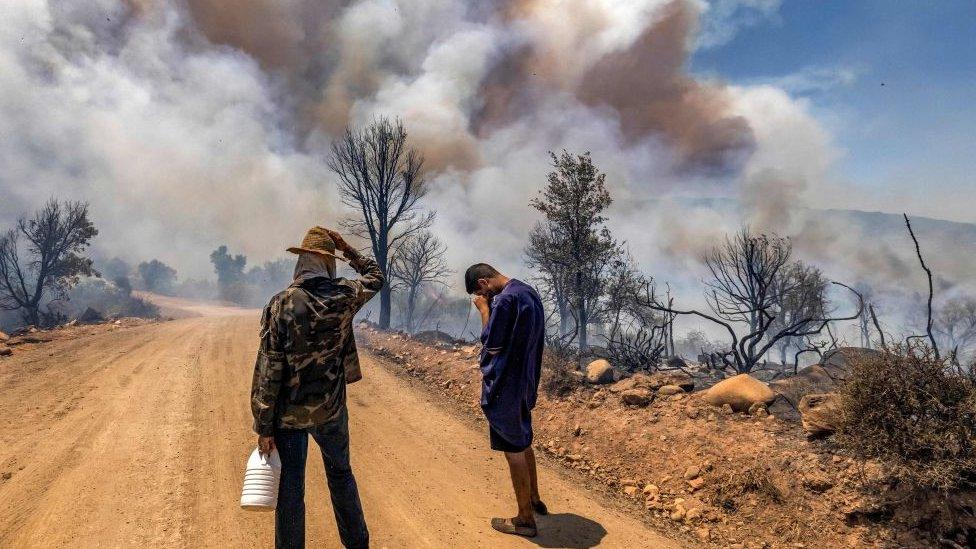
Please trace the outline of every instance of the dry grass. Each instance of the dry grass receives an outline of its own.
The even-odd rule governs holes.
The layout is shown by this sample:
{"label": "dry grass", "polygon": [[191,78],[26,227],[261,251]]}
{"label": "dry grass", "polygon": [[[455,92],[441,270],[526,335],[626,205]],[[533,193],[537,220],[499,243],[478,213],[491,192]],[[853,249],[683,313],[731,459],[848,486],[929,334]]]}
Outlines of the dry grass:
{"label": "dry grass", "polygon": [[839,438],[840,443],[852,454],[864,460],[877,460],[888,469],[892,480],[922,489],[953,489],[968,483],[976,469],[976,386],[970,378],[956,373],[945,361],[936,359],[927,347],[918,345],[888,350],[876,357],[853,362],[850,379],[842,391],[844,422]]}
{"label": "dry grass", "polygon": [[743,470],[734,470],[720,480],[713,495],[713,504],[728,511],[735,511],[739,506],[741,498],[749,494],[754,494],[763,501],[780,504],[785,501],[785,492],[774,479],[771,467],[766,464],[756,464]]}
{"label": "dry grass", "polygon": [[580,386],[580,379],[578,375],[578,356],[571,348],[550,342],[543,356],[542,378],[540,384],[545,394],[551,397],[562,397],[571,393]]}

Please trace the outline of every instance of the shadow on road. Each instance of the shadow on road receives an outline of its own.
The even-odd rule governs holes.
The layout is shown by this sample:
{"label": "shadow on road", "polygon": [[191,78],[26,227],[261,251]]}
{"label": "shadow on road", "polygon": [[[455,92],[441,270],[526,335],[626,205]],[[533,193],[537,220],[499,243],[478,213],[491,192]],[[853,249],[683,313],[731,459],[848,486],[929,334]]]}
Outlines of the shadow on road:
{"label": "shadow on road", "polygon": [[561,513],[537,517],[538,535],[534,538],[529,538],[530,541],[543,548],[588,549],[599,544],[607,532],[601,524],[588,518],[572,513]]}

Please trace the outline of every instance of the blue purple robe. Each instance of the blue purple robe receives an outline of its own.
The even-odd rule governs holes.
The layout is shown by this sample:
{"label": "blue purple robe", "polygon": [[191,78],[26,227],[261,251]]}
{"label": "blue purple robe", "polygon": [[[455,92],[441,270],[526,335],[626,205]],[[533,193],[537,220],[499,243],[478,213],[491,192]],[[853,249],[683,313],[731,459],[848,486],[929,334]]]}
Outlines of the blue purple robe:
{"label": "blue purple robe", "polygon": [[531,411],[536,403],[541,368],[545,334],[545,317],[540,296],[532,287],[516,279],[511,279],[502,291],[493,298],[489,321],[482,333],[481,339],[483,346],[480,358],[480,367],[483,376],[481,406],[491,427],[507,441],[516,446],[528,446],[532,440]]}

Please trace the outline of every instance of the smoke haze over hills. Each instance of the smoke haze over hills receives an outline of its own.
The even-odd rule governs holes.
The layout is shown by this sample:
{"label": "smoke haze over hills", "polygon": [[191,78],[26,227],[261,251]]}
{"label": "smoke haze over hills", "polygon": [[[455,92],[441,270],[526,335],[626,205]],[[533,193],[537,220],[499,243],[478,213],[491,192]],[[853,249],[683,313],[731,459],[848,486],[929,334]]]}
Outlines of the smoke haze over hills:
{"label": "smoke haze over hills", "polygon": [[[358,127],[379,115],[401,116],[415,146],[426,154],[430,192],[424,205],[439,212],[435,230],[447,244],[450,265],[457,270],[478,259],[522,275],[524,238],[537,217],[527,204],[545,181],[549,150],[591,151],[614,197],[610,225],[648,272],[660,278],[695,281],[698,255],[742,222],[795,237],[799,254],[824,265],[829,274],[890,284],[894,277],[915,276],[909,248],[875,240],[867,251],[862,227],[803,207],[810,198],[838,188],[829,171],[840,153],[807,102],[772,84],[732,85],[690,73],[687,67],[709,4],[698,0],[573,0],[545,1],[370,0],[348,1],[109,0],[62,2],[15,0],[0,6],[0,193],[0,220],[5,225],[51,196],[89,201],[100,234],[95,244],[99,254],[141,260],[158,257],[189,277],[210,275],[209,252],[222,243],[256,263],[276,258],[312,224],[334,225],[345,215],[326,164],[329,142],[347,126]],[[973,267],[971,258],[932,258],[944,278],[960,284]],[[735,32],[734,21],[708,20],[709,40]],[[721,196],[741,204],[732,211],[687,199]]]}

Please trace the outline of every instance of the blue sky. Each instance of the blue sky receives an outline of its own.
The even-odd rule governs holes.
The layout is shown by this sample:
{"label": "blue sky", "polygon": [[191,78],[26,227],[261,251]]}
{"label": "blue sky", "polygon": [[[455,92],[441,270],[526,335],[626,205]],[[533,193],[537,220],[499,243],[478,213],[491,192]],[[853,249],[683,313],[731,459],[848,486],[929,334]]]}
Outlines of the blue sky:
{"label": "blue sky", "polygon": [[692,60],[693,72],[719,76],[732,83],[772,82],[787,87],[793,95],[808,98],[817,117],[832,133],[844,156],[838,163],[835,176],[852,184],[855,191],[873,196],[867,203],[883,210],[914,209],[920,213],[976,223],[976,125],[976,0],[845,0],[717,0],[724,8],[725,27],[734,26],[737,30],[698,48]]}

